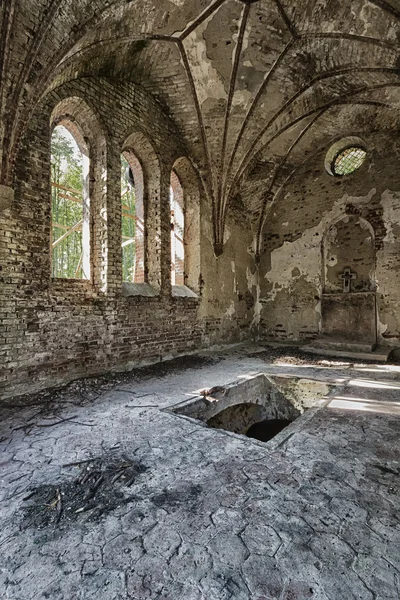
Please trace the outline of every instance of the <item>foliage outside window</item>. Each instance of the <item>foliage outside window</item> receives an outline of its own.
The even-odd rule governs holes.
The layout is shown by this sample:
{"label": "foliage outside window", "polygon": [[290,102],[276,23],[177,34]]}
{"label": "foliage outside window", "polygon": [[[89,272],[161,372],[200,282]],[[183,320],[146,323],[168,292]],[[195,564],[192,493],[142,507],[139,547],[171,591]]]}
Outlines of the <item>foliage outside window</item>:
{"label": "foliage outside window", "polygon": [[185,231],[183,203],[184,199],[183,189],[176,175],[173,172],[171,176],[170,197],[171,221],[171,281],[172,285],[184,285],[184,237]]}
{"label": "foliage outside window", "polygon": [[52,276],[58,278],[88,278],[89,274],[84,272],[85,268],[83,240],[84,218],[84,159],[75,140],[66,128],[60,125],[54,128],[51,141],[51,176],[52,240]]}
{"label": "foliage outside window", "polygon": [[136,260],[136,245],[135,241],[136,231],[136,200],[135,189],[133,181],[132,171],[125,157],[121,154],[121,199],[122,221],[122,273],[124,282],[135,282]]}

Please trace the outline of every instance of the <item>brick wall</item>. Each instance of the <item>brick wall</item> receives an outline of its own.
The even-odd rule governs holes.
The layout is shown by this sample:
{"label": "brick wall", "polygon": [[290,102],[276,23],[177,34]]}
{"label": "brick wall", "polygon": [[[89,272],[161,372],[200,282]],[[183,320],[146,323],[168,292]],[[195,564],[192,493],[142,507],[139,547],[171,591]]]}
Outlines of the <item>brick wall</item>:
{"label": "brick wall", "polygon": [[[196,273],[194,285],[200,291],[199,298],[176,298],[171,295],[170,264],[170,218],[169,195],[171,170],[176,160],[184,154],[176,131],[155,102],[132,84],[116,84],[94,78],[80,80],[61,87],[43,102],[31,120],[16,163],[15,200],[13,207],[0,215],[0,393],[4,398],[57,385],[72,379],[113,369],[125,369],[144,362],[154,361],[193,351],[202,347],[239,341],[248,337],[253,316],[252,308],[243,310],[243,291],[235,281],[240,277],[245,282],[245,272],[252,262],[246,256],[246,249],[251,240],[251,233],[238,228],[223,257],[215,260],[210,232],[210,205],[201,191],[196,201],[201,203],[201,222],[192,216],[195,195],[189,184],[190,223],[197,224],[190,234],[189,264],[194,265],[187,278]],[[87,141],[91,160],[91,280],[52,280],[50,268],[50,139],[52,118],[60,116],[60,101],[63,115],[74,117]],[[147,220],[145,277],[159,293],[156,297],[124,297],[122,293],[121,242],[120,155],[127,149],[131,149],[144,169],[144,216]],[[231,311],[232,303],[241,308],[235,317]],[[234,233],[236,225],[228,223]]]}

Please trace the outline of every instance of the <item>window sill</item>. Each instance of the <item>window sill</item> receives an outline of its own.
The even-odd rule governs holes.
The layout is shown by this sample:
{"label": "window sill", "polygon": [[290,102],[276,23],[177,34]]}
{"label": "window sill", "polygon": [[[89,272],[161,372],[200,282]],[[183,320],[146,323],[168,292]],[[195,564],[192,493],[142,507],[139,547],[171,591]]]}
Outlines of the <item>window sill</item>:
{"label": "window sill", "polygon": [[191,289],[184,285],[173,285],[172,288],[172,297],[184,297],[197,299],[198,295],[193,291]]}
{"label": "window sill", "polygon": [[57,278],[51,277],[51,285],[55,287],[63,286],[76,287],[85,287],[90,288],[92,287],[92,283],[90,279],[86,279],[64,278]]}
{"label": "window sill", "polygon": [[158,296],[158,292],[150,284],[144,283],[139,283],[123,282],[122,287],[122,293],[123,297],[141,296],[142,297],[153,297]]}
{"label": "window sill", "polygon": [[84,283],[90,283],[90,279],[80,278],[76,278],[70,277],[72,278],[66,277],[53,277],[50,279],[54,282],[65,282]]}

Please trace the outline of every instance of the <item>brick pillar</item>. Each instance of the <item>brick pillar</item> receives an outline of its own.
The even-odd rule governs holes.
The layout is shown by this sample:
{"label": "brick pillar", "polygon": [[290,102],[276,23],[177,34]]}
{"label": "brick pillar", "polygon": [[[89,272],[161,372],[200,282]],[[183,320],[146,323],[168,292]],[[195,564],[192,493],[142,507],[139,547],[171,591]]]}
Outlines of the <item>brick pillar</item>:
{"label": "brick pillar", "polygon": [[163,294],[169,294],[171,285],[170,272],[170,234],[171,228],[170,224],[169,179],[169,173],[164,168],[159,177],[158,175],[159,171],[153,173],[147,180],[148,199],[147,208],[147,248],[146,248],[148,272],[148,282]]}
{"label": "brick pillar", "polygon": [[103,137],[100,141],[95,155],[91,156],[90,179],[91,216],[92,228],[92,266],[93,282],[94,286],[97,290],[106,292],[108,283],[108,212],[107,208],[108,196],[107,152],[107,144]]}

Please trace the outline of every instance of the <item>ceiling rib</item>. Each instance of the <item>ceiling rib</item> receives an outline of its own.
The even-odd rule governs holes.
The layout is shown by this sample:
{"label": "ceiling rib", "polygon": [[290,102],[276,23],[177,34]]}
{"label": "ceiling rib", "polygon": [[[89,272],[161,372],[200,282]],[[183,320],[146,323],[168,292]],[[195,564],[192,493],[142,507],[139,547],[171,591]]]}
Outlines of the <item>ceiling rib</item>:
{"label": "ceiling rib", "polygon": [[211,16],[215,12],[221,7],[225,0],[217,0],[206,9],[186,28],[181,35],[176,38],[182,41],[188,37],[197,27]]}
{"label": "ceiling rib", "polygon": [[224,176],[223,195],[225,198],[227,195],[227,177],[231,172],[234,159],[240,144],[241,139],[248,123],[265,88],[276,70],[289,50],[294,44],[293,38],[286,46],[274,63],[264,79],[245,116],[233,148],[227,169]]}
{"label": "ceiling rib", "polygon": [[[199,101],[188,58],[182,40],[177,41],[180,50],[183,63],[189,83],[191,90],[195,107],[200,130],[205,156],[207,163],[207,169],[211,175],[211,165],[212,163],[207,140],[201,109]],[[213,218],[214,234],[216,234],[216,216],[215,195],[214,191],[213,178],[210,177],[212,207],[214,219]]]}
{"label": "ceiling rib", "polygon": [[383,0],[368,0],[368,2],[375,5],[379,8],[387,12],[388,12],[398,18],[400,18],[400,10],[397,9]]}
{"label": "ceiling rib", "polygon": [[223,138],[221,150],[221,169],[219,181],[218,206],[224,202],[221,194],[223,176],[226,158],[226,148],[229,125],[229,118],[237,79],[237,75],[241,53],[242,53],[243,42],[250,11],[250,5],[246,4],[243,9],[240,27],[235,52],[234,61],[231,74],[230,84],[226,107],[223,129]]}
{"label": "ceiling rib", "polygon": [[280,1],[281,0],[275,0],[275,3],[277,7],[279,12],[285,23],[287,28],[290,32],[293,38],[297,38],[298,34],[295,26],[291,20],[289,18],[283,6]]}
{"label": "ceiling rib", "polygon": [[235,179],[236,181],[241,176],[246,166],[245,164],[253,149],[276,119],[298,98],[306,91],[312,87],[316,83],[325,79],[334,78],[340,75],[361,72],[380,72],[396,74],[400,74],[398,70],[394,68],[353,67],[352,67],[347,69],[343,69],[336,71],[332,71],[324,73],[312,79],[295,94],[284,104],[281,107],[269,121],[265,127],[261,130],[253,142],[252,147],[244,156],[236,172]]}
{"label": "ceiling rib", "polygon": [[[284,187],[297,171],[309,160],[321,153],[321,148],[319,148],[314,152],[305,158],[300,164],[295,167],[273,195],[272,201],[267,206],[268,198],[265,201],[265,206],[263,205],[262,215],[260,217],[257,236],[257,252],[261,252],[262,233],[267,215],[267,209],[270,210]],[[345,106],[368,105],[383,107],[382,106],[392,109],[391,105],[384,103],[365,100],[366,101],[346,102],[338,102],[333,105],[323,109],[312,122],[312,125],[329,110],[334,106],[347,105]]]}

